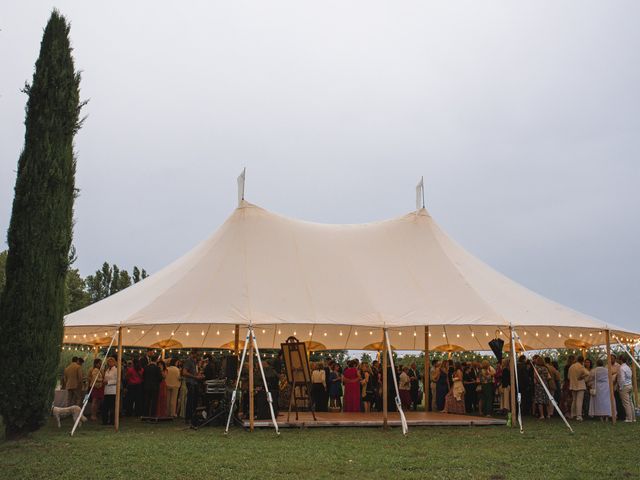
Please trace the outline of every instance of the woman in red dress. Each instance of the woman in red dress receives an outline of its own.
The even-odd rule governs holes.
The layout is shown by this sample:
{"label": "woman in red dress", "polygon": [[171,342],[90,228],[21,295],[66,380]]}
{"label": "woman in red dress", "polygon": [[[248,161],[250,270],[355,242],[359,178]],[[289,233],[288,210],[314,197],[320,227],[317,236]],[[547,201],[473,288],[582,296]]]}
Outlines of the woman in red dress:
{"label": "woman in red dress", "polygon": [[168,417],[167,387],[166,382],[167,369],[164,361],[159,361],[158,366],[160,369],[162,376],[162,380],[159,387],[158,396],[157,406],[156,411],[156,417]]}
{"label": "woman in red dress", "polygon": [[352,361],[348,361],[348,366],[343,373],[344,393],[343,412],[360,412],[361,389],[360,376],[358,371],[355,367],[355,363]]}

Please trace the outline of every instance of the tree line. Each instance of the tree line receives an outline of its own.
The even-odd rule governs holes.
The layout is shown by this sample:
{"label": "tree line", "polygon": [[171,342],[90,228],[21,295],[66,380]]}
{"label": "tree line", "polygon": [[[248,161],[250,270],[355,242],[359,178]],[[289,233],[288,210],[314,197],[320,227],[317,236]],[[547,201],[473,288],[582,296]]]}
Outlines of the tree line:
{"label": "tree line", "polygon": [[125,269],[121,269],[115,264],[110,264],[105,261],[100,269],[96,270],[95,273],[82,278],[78,269],[69,269],[65,281],[66,289],[65,314],[73,312],[105,298],[127,288],[133,284],[137,283],[148,276],[144,268],[134,266],[131,274]]}

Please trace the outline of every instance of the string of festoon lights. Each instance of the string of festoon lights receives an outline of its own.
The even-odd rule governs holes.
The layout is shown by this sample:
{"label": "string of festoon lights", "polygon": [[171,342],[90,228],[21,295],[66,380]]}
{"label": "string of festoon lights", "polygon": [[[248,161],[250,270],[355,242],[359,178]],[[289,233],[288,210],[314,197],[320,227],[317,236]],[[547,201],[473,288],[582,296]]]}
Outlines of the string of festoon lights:
{"label": "string of festoon lights", "polygon": [[[531,336],[541,338],[550,338],[555,335],[558,338],[592,340],[595,334],[594,331],[563,334],[562,332],[551,333],[547,331],[543,334],[538,331],[521,330],[523,337]],[[467,334],[463,333],[447,334],[446,327],[442,327],[443,331],[441,335],[443,339],[451,338],[455,338],[459,339],[466,335],[472,338],[479,336],[483,336],[486,338],[492,338],[497,333],[498,335],[508,339],[509,333],[498,328],[496,331],[487,330],[480,332],[471,331]],[[88,334],[66,334],[64,340],[96,340],[102,336],[107,337],[113,336],[116,332],[111,332],[105,331],[103,336],[96,332]],[[621,342],[629,344],[636,344],[640,342],[640,338],[628,337],[617,337],[614,333],[613,338],[618,338]],[[176,338],[182,336],[188,337],[192,334],[188,329],[184,331],[171,331],[170,338]],[[160,331],[138,330],[134,330],[142,335],[148,334],[160,336]],[[317,332],[316,337],[327,337],[328,333],[324,331],[322,332]],[[403,331],[399,330],[394,333],[399,336],[403,336]],[[309,329],[308,336],[314,337],[314,331]],[[412,333],[415,338],[419,334],[415,328]],[[201,337],[206,335],[205,329],[199,332]],[[340,330],[338,336],[345,336],[344,330]],[[375,332],[372,330],[367,330],[368,334],[372,336]],[[282,329],[278,329],[276,334],[283,335]],[[358,336],[359,332],[357,329],[353,331],[354,336]],[[294,337],[299,333],[295,331],[284,334],[292,333]],[[604,331],[598,331],[597,335],[603,336]],[[219,328],[215,333],[218,337],[221,333]],[[431,337],[435,334],[430,331],[427,336]],[[264,334],[268,331],[262,328],[261,332]],[[127,328],[128,333],[135,329]],[[230,332],[235,335],[235,329]],[[72,343],[84,343],[80,341]]]}
{"label": "string of festoon lights", "polygon": [[[86,334],[65,334],[64,339],[69,342],[61,345],[62,351],[88,352],[93,351],[102,353],[106,346],[95,346],[87,345],[100,339],[112,337],[116,332],[105,331],[103,335],[97,332]],[[606,347],[593,345],[584,349],[576,348],[551,348],[531,349],[526,353],[530,355],[536,353],[558,359],[565,355],[576,355],[585,353],[599,356],[606,353]],[[556,333],[522,330],[523,337],[550,338],[553,334],[557,337],[583,341],[587,344],[594,339],[595,332],[581,332],[564,334],[560,332]],[[453,352],[449,353],[443,352],[429,351],[429,358],[450,358],[463,361],[468,360],[487,360],[494,359],[493,355],[472,351]],[[448,334],[443,326],[442,338],[448,341],[454,338],[460,339],[464,334],[470,337],[483,336],[488,339],[497,336],[508,337],[504,330],[499,329],[493,332],[490,331]],[[195,349],[202,354],[221,355],[233,354],[233,350],[215,349]],[[613,337],[628,345],[635,345],[640,343],[640,338],[614,335]],[[123,347],[123,353],[132,355],[145,353],[147,348]],[[313,351],[309,353],[316,358],[332,357],[336,355],[331,350],[322,352]],[[183,355],[192,349],[186,349],[182,350],[166,349],[164,353]],[[189,337],[190,331],[172,331],[170,337],[174,338],[182,335]],[[142,335],[149,334],[159,336],[161,332],[139,329]],[[277,353],[262,352],[261,358],[275,358]],[[617,345],[611,345],[612,353],[618,353],[623,350]],[[316,332],[316,337],[329,335],[325,332]],[[364,334],[374,335],[373,330],[367,330]],[[160,348],[152,351],[157,354],[162,353]],[[403,330],[395,332],[399,336],[403,336]],[[314,330],[308,332],[310,337],[314,337]],[[433,338],[434,332],[429,331],[428,336]],[[638,356],[640,353],[637,348],[633,355]],[[418,332],[414,328],[413,337],[417,336]],[[202,330],[199,335],[205,336],[206,332]],[[282,329],[278,329],[277,334],[282,335]],[[338,334],[342,337],[345,333],[341,330]],[[336,349],[335,351],[343,352],[347,349]],[[598,331],[597,335],[603,335],[604,331]],[[216,336],[221,334],[219,328],[216,332]],[[358,336],[357,328],[352,334]],[[266,333],[267,329],[262,329],[262,334]],[[293,336],[297,335],[298,331],[293,331]],[[127,328],[127,334],[133,329]],[[402,350],[407,353],[413,350]],[[112,349],[117,353],[118,349]]]}
{"label": "string of festoon lights", "polygon": [[[584,350],[576,349],[544,349],[526,352],[531,355],[538,354],[556,360],[569,355],[579,355],[585,353],[597,356],[603,356],[607,353],[605,347],[591,347]],[[495,358],[494,355],[474,352],[453,352],[449,354],[446,352],[437,352],[429,351],[429,358],[436,360],[448,358],[461,361],[472,361],[491,360]],[[60,351],[86,352],[90,352],[94,351],[101,354],[106,351],[106,347],[100,347],[96,348],[77,344],[63,344]],[[218,350],[194,349],[204,355],[220,356],[234,354],[233,350]],[[335,356],[335,352],[344,353],[344,350],[340,350],[317,352],[310,352],[310,356],[324,358],[331,358]],[[123,348],[123,354],[136,355],[141,355],[149,349],[129,348]],[[178,356],[187,355],[192,349],[178,350],[170,350],[165,350],[165,355],[172,356],[176,353]],[[617,355],[625,352],[621,347],[611,345],[611,352]],[[261,358],[267,359],[277,357],[277,353],[261,352]],[[162,350],[156,349],[152,349],[153,354],[160,354]],[[633,356],[640,359],[640,352],[636,351]],[[116,354],[119,348],[111,348]],[[411,350],[407,350],[403,352],[411,352]],[[425,355],[421,351],[420,356]]]}

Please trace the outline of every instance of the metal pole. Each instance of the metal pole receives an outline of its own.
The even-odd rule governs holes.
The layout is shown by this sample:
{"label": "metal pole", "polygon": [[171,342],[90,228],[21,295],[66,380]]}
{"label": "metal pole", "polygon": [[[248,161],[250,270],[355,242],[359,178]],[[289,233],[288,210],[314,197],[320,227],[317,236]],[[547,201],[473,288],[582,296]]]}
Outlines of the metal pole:
{"label": "metal pole", "polygon": [[114,422],[114,428],[115,432],[119,432],[120,405],[121,390],[122,376],[122,327],[118,327],[118,338],[117,361],[117,379],[116,390]]}
{"label": "metal pole", "polygon": [[384,333],[387,329],[383,329],[383,337],[382,341],[383,347],[382,352],[383,384],[382,390],[383,400],[383,428],[386,429],[388,428],[388,376],[387,372],[388,366],[388,361],[386,351],[386,342],[384,337]]}
{"label": "metal pole", "polygon": [[615,425],[617,419],[616,416],[616,407],[613,386],[613,381],[611,359],[610,336],[610,331],[605,329],[605,335],[607,358],[608,380],[609,385],[610,401],[610,408],[612,423]]}
{"label": "metal pole", "polygon": [[429,326],[425,326],[424,333],[424,337],[425,347],[424,352],[425,358],[424,379],[423,384],[424,406],[425,412],[429,411],[428,410],[429,404],[430,382],[430,370],[429,347]]}
{"label": "metal pole", "polygon": [[[632,376],[633,394],[635,402],[636,408],[639,400],[638,398],[638,394],[637,371],[637,367],[633,361],[631,362],[632,372]],[[630,347],[630,352],[631,356],[635,358],[635,348],[632,344]]]}
{"label": "metal pole", "polygon": [[249,334],[249,377],[249,427],[250,431],[254,431],[254,356],[253,335],[253,331],[250,327]]}
{"label": "metal pole", "polygon": [[509,328],[510,332],[511,346],[512,346],[510,354],[510,404],[511,422],[511,426],[513,429],[516,425],[516,401],[515,370],[516,366],[515,349],[513,330],[511,326]]}

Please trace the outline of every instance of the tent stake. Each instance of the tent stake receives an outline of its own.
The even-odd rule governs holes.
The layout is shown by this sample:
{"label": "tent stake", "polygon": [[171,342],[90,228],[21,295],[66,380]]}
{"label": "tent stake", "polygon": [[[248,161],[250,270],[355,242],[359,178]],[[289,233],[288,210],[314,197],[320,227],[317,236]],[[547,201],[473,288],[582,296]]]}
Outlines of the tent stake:
{"label": "tent stake", "polygon": [[613,381],[611,359],[610,336],[610,332],[607,328],[605,331],[605,335],[607,358],[608,380],[609,385],[610,403],[610,408],[612,424],[616,425],[616,407],[613,386]]}
{"label": "tent stake", "polygon": [[117,377],[116,392],[115,405],[114,424],[114,428],[115,432],[119,432],[120,406],[121,402],[120,400],[121,394],[122,372],[122,327],[118,327],[118,338],[117,361]]}

